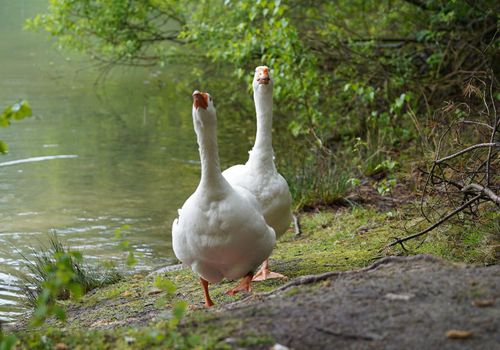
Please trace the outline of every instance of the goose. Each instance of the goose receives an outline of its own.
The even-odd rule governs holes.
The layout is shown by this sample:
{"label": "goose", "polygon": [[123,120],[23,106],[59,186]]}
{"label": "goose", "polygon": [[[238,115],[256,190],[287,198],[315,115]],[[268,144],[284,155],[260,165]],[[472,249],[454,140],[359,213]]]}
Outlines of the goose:
{"label": "goose", "polygon": [[226,292],[231,295],[240,291],[251,291],[251,282],[255,271],[272,252],[276,239],[274,230],[266,224],[258,202],[250,192],[239,186],[231,186],[221,174],[216,135],[216,110],[211,96],[205,92],[194,91],[192,113],[194,128],[196,133],[201,163],[201,179],[194,193],[186,200],[172,226],[172,240],[174,253],[183,264],[189,266],[199,277],[204,293],[206,308],[214,305],[210,297],[208,287],[209,283],[218,283],[224,278],[232,280],[244,277],[238,285]]}
{"label": "goose", "polygon": [[[239,164],[226,169],[222,174],[232,186],[240,186],[248,190],[256,197],[262,208],[265,219],[268,225],[274,229],[277,240],[289,228],[292,218],[291,206],[292,199],[287,182],[277,171],[274,161],[274,153],[272,145],[272,135],[273,81],[270,76],[269,68],[265,66],[257,66],[255,72],[253,82],[254,100],[256,112],[257,128],[255,144],[250,152],[248,161],[243,165]],[[258,273],[254,277],[253,281],[273,278],[285,278],[282,274],[270,272],[268,259],[266,259]]]}

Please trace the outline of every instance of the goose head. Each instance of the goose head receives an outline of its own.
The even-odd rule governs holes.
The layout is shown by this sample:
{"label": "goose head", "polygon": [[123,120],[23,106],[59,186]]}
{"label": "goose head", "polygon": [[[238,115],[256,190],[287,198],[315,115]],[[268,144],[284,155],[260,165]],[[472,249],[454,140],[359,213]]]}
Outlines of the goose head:
{"label": "goose head", "polygon": [[254,92],[263,92],[272,91],[273,82],[270,75],[270,69],[266,66],[259,66],[255,68],[255,73],[253,82],[253,86]]}
{"label": "goose head", "polygon": [[215,105],[213,100],[209,93],[195,90],[192,95],[193,99],[193,103],[192,112],[194,124],[197,131],[210,126],[215,127],[216,123],[216,114]]}

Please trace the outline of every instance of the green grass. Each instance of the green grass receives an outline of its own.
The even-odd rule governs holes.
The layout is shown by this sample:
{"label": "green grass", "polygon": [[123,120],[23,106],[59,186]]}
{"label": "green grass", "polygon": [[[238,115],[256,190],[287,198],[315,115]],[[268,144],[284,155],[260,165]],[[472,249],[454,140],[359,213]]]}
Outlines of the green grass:
{"label": "green grass", "polygon": [[320,206],[326,206],[341,202],[351,187],[348,181],[350,178],[354,177],[352,169],[346,168],[341,165],[349,164],[339,156],[335,157],[322,155],[318,154],[319,155],[306,157],[294,155],[294,156],[285,158],[286,162],[280,168],[289,185],[290,190],[295,202],[295,207],[299,210],[303,208],[312,208]]}
{"label": "green grass", "polygon": [[[48,279],[53,266],[56,264],[56,257],[65,254],[70,251],[70,248],[64,246],[63,244],[55,233],[50,233],[48,247],[42,244],[36,249],[32,247],[32,254],[28,256],[21,253],[27,273],[20,273],[20,277],[23,284],[21,289],[24,295],[27,306],[32,307],[36,307],[38,297],[43,290],[45,284]],[[116,270],[107,268],[104,272],[96,267],[75,259],[71,259],[71,264],[77,276],[77,280],[85,293],[94,289],[118,282],[123,278],[122,274]],[[70,297],[70,291],[67,289],[62,289],[57,298],[64,301]]]}
{"label": "green grass", "polygon": [[[177,290],[173,296],[155,290],[155,276],[140,275],[130,276],[115,284],[100,288],[76,302],[70,300],[63,302],[70,307],[66,324],[51,322],[53,329],[45,329],[21,335],[22,349],[47,349],[36,344],[43,333],[51,344],[66,343],[70,348],[91,349],[159,349],[168,348],[175,338],[178,342],[177,349],[197,348],[202,349],[227,349],[232,347],[226,340],[237,334],[236,346],[248,346],[254,344],[272,345],[272,339],[264,334],[258,336],[239,331],[245,327],[236,319],[227,319],[220,323],[218,306],[239,300],[247,295],[228,296],[224,293],[237,282],[227,282],[210,286],[210,291],[216,307],[207,311],[203,306],[203,294],[197,277],[188,269],[168,272],[165,277],[175,283]],[[386,255],[427,253],[439,256],[447,260],[484,265],[497,263],[496,249],[499,239],[499,214],[489,207],[483,208],[486,213],[480,221],[467,221],[463,224],[453,223],[445,224],[427,235],[422,239],[408,242],[406,252],[397,246],[389,249],[385,248],[396,236],[400,237],[408,234],[403,229],[408,222],[418,222],[418,210],[411,207],[382,213],[372,209],[355,207],[311,213],[303,213],[301,218],[303,234],[295,236],[291,230],[280,240],[270,260],[270,268],[291,278],[335,270],[342,271],[361,268]],[[189,303],[187,314],[175,334],[165,337],[168,332],[169,312],[179,299]],[[286,282],[281,279],[254,283],[254,294],[272,290]],[[138,317],[152,311],[156,316],[139,323]],[[289,297],[297,292],[292,288],[287,292]],[[212,320],[218,320],[217,327],[213,326]],[[132,338],[133,342],[129,344],[124,340]],[[95,330],[99,328],[111,328],[111,330]],[[411,230],[420,230],[420,224]],[[131,328],[130,324],[135,322],[139,324]]]}

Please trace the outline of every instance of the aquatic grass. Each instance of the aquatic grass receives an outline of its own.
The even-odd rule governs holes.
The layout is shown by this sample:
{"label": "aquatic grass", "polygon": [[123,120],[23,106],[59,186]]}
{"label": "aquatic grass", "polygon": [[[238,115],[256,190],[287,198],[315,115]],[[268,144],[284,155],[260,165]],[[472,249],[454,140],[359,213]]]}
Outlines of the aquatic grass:
{"label": "aquatic grass", "polygon": [[[18,273],[22,283],[21,291],[24,296],[24,303],[30,307],[36,307],[39,297],[44,290],[46,284],[50,277],[52,271],[56,270],[57,264],[61,264],[57,259],[62,256],[67,256],[69,260],[69,264],[75,275],[75,281],[80,287],[84,294],[96,288],[116,283],[123,278],[123,274],[115,269],[107,269],[103,270],[97,266],[91,265],[83,260],[80,253],[72,250],[68,247],[65,247],[55,232],[51,232],[48,238],[49,242],[47,246],[40,242],[38,249],[31,248],[32,254],[28,256],[20,252],[19,253],[24,261],[24,266],[27,272]],[[71,291],[67,288],[62,288],[58,291],[57,300],[67,300],[71,295]]]}

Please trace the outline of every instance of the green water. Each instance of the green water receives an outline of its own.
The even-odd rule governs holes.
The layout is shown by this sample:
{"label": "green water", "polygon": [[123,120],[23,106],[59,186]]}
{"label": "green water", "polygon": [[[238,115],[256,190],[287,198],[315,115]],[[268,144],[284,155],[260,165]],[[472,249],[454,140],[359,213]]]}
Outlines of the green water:
{"label": "green water", "polygon": [[[35,116],[0,129],[0,138],[9,144],[10,154],[0,157],[0,319],[10,321],[23,310],[19,302],[19,282],[12,271],[23,267],[19,252],[29,255],[41,242],[47,242],[47,233],[54,229],[63,241],[95,262],[113,260],[120,264],[126,256],[114,238],[114,230],[125,224],[130,225],[126,236],[139,256],[137,269],[149,268],[176,262],[171,249],[171,224],[177,210],[197,185],[200,169],[195,135],[192,128],[190,91],[180,87],[180,74],[169,74],[169,70],[115,69],[104,83],[95,84],[100,72],[85,56],[57,50],[44,35],[21,30],[25,19],[44,10],[45,1],[0,0],[0,109],[21,99],[29,100]],[[227,123],[219,123],[220,147],[229,151],[221,155],[221,163],[226,166],[245,158],[249,143],[235,142],[242,139],[241,130]],[[33,157],[49,157],[37,162]],[[16,164],[8,163],[17,160],[27,160]]]}

